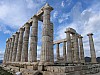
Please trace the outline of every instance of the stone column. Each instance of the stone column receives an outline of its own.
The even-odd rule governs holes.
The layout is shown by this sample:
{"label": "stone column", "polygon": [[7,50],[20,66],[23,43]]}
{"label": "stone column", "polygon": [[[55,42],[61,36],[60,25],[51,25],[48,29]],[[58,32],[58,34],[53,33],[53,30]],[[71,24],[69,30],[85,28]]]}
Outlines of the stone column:
{"label": "stone column", "polygon": [[80,47],[79,45],[80,53],[80,61],[81,63],[85,63],[84,52],[83,43],[82,38],[83,38],[80,34],[79,37],[79,43]]}
{"label": "stone column", "polygon": [[27,23],[25,25],[25,31],[23,41],[22,53],[21,58],[21,62],[27,62],[28,60],[28,45],[29,39],[30,29],[30,25],[31,24]]}
{"label": "stone column", "polygon": [[7,60],[7,55],[8,43],[8,38],[6,41],[6,47],[4,55],[3,63],[5,64]]}
{"label": "stone column", "polygon": [[67,31],[65,32],[67,37],[67,61],[68,63],[72,63],[72,58],[71,53],[72,55],[71,44],[71,38],[70,33],[71,35],[70,31],[65,30]]}
{"label": "stone column", "polygon": [[10,39],[10,46],[9,57],[9,62],[13,61],[11,60],[12,56],[12,46],[11,48],[12,40],[12,36]]}
{"label": "stone column", "polygon": [[30,48],[29,55],[30,53],[29,59],[30,57],[29,61],[32,62],[37,62],[37,48],[38,34],[38,18],[35,14],[33,17],[32,27],[31,32],[30,46]]}
{"label": "stone column", "polygon": [[74,34],[72,34],[74,39],[73,42],[74,40],[74,61],[72,62],[76,63],[79,63],[79,51],[78,38],[78,34],[76,33]]}
{"label": "stone column", "polygon": [[43,9],[44,13],[43,14],[43,25],[42,38],[42,43],[41,54],[40,61],[39,65],[44,65],[45,63],[45,65],[53,63],[49,61],[52,59],[49,57],[50,46],[51,48],[50,43],[50,38],[49,33],[50,35],[50,28],[49,30],[50,24],[50,12],[54,9],[50,6],[48,5],[50,4],[46,4]]}
{"label": "stone column", "polygon": [[91,63],[97,63],[96,58],[96,54],[94,46],[93,38],[92,35],[94,34],[90,33],[86,35],[89,37],[90,50],[91,56]]}
{"label": "stone column", "polygon": [[67,60],[66,55],[66,41],[64,41],[63,44],[63,52],[64,62],[66,62],[66,58]]}
{"label": "stone column", "polygon": [[21,60],[21,54],[22,50],[23,38],[24,28],[20,28],[19,30],[19,34],[18,45],[16,58],[16,62],[22,61]]}
{"label": "stone column", "polygon": [[50,62],[54,62],[54,58],[53,45],[53,23],[50,23],[50,35],[49,33],[50,39],[50,47],[49,56],[51,60],[50,61]]}
{"label": "stone column", "polygon": [[15,62],[16,59],[17,49],[18,44],[19,32],[16,32],[15,34],[15,38],[13,51],[12,58],[12,62]]}
{"label": "stone column", "polygon": [[7,55],[7,61],[9,61],[10,51],[10,37],[8,40],[8,44]]}
{"label": "stone column", "polygon": [[60,57],[59,48],[59,44],[61,43],[57,43],[56,46],[56,51],[57,55],[56,53],[57,56],[56,57],[58,62]]}

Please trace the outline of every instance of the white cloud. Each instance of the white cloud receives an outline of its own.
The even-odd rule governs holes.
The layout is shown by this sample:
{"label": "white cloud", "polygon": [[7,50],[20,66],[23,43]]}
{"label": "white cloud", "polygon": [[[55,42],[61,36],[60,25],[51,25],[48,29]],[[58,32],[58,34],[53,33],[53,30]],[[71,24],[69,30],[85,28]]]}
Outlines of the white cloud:
{"label": "white cloud", "polygon": [[61,3],[62,8],[63,7],[65,6],[65,5],[63,0]]}
{"label": "white cloud", "polygon": [[[82,8],[81,2],[80,4],[79,2],[77,3],[76,4],[73,8],[69,14],[70,18],[72,19],[72,23],[68,24],[67,22],[59,26],[57,30],[59,31],[55,34],[58,36],[54,38],[57,40],[62,39],[66,37],[66,34],[63,32],[67,29],[65,28],[71,27],[75,29],[78,33],[83,35],[85,37],[83,38],[84,44],[85,56],[90,56],[88,40],[87,33],[94,33],[93,38],[94,36],[94,41],[96,52],[99,51],[100,51],[99,46],[100,46],[100,42],[99,44],[98,41],[100,38],[100,34],[99,36],[100,32],[100,9],[98,9],[100,5],[99,3],[96,5],[94,5],[88,8],[83,11],[81,10]],[[98,53],[97,52],[97,56],[100,56]]]}
{"label": "white cloud", "polygon": [[57,18],[58,14],[58,11],[55,11],[53,14],[53,18]]}
{"label": "white cloud", "polygon": [[[46,0],[35,0],[37,1],[33,0],[35,1],[31,0],[14,0],[16,1],[11,0],[7,1],[8,0],[4,0],[0,1],[0,23],[4,25],[7,30],[9,29],[6,27],[10,27],[12,29],[17,29],[23,25],[24,25],[24,22],[25,24],[28,20],[30,18],[35,14],[40,7],[44,4]],[[8,31],[5,33],[10,33]],[[2,30],[4,31],[3,28]]]}

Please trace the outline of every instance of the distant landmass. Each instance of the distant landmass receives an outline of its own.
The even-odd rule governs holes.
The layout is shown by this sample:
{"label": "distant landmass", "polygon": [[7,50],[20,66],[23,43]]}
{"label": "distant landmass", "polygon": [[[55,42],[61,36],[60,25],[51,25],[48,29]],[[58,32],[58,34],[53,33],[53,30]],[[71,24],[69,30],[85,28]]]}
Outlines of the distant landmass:
{"label": "distant landmass", "polygon": [[1,64],[3,60],[0,60],[0,64]]}

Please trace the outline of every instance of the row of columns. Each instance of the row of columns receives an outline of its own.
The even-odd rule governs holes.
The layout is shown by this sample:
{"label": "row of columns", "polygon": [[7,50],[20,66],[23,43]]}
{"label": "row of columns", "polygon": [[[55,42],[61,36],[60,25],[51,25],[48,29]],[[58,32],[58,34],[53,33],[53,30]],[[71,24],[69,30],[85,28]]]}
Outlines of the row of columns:
{"label": "row of columns", "polygon": [[[82,38],[84,38],[80,35],[75,32],[77,31],[73,32],[70,30],[72,29],[67,29],[65,33],[66,33],[66,37],[67,41],[63,41],[63,55],[64,61],[68,63],[73,63],[71,62],[76,63],[85,63],[84,52],[83,43]],[[93,39],[92,35],[94,34],[91,33],[87,35],[89,36],[90,51],[91,57],[91,61],[92,63],[96,63],[96,55],[94,45]],[[59,45],[61,43],[57,42],[59,43],[56,43],[56,51],[57,55],[56,53],[57,61],[59,61],[60,55],[60,53],[59,48],[60,50]],[[66,48],[66,44],[67,42],[67,46]],[[70,35],[71,33],[72,35],[73,36]],[[66,50],[67,47],[67,52]]]}
{"label": "row of columns", "polygon": [[[5,63],[6,61],[9,62],[7,61],[12,62],[29,62],[27,61],[33,62],[37,62],[37,49],[38,33],[38,21],[40,17],[41,16],[34,15],[32,18],[32,24],[27,22],[24,26],[25,27],[20,28],[18,32],[17,32],[10,38],[6,41],[6,48],[4,58]],[[53,50],[53,23],[51,23],[50,18],[50,12],[54,9],[50,6],[48,5],[50,4],[46,4],[43,8],[43,23],[42,38],[42,45],[41,52],[40,65],[48,64],[53,63],[54,59]],[[31,31],[30,44],[29,57],[29,61],[28,58],[28,46],[29,40],[30,28],[31,26]]]}

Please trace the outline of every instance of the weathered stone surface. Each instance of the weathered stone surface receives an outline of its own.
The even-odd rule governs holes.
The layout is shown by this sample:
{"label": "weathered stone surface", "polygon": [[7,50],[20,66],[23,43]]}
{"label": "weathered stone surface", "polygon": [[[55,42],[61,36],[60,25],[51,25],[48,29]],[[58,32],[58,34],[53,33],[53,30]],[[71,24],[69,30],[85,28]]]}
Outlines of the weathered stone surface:
{"label": "weathered stone surface", "polygon": [[31,24],[27,23],[25,25],[25,31],[23,40],[22,53],[21,58],[21,62],[27,62],[28,60],[28,45],[29,39],[30,29],[30,25]]}
{"label": "weathered stone surface", "polygon": [[96,58],[96,54],[94,46],[93,38],[92,35],[94,34],[90,33],[86,35],[89,37],[90,50],[91,56],[91,63],[97,63]]}

